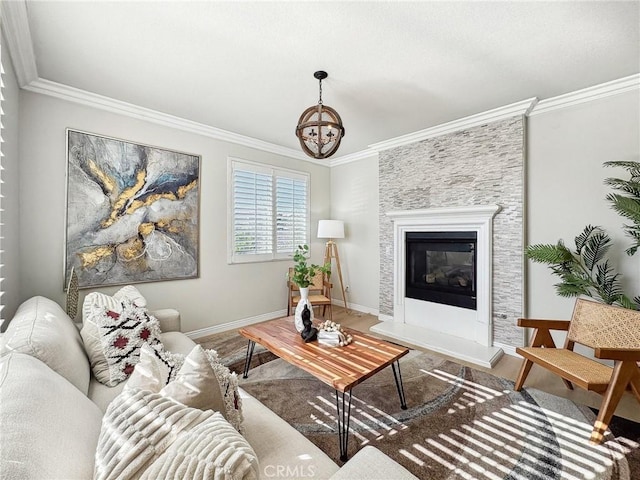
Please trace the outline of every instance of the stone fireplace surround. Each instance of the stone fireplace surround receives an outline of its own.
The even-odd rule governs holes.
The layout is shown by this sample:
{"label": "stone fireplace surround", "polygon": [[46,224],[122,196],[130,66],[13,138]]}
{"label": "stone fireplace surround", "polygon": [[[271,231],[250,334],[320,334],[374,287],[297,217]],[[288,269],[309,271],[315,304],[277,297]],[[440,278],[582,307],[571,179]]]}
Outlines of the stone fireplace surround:
{"label": "stone fireplace surround", "polygon": [[[502,349],[492,346],[492,284],[493,218],[500,209],[498,205],[477,206],[395,211],[385,213],[393,221],[393,278],[394,308],[393,320],[372,327],[372,331],[491,368],[497,362],[503,353]],[[440,232],[445,231],[472,231],[477,233],[477,308],[472,310],[405,297],[406,271],[406,246],[405,237],[407,232]]]}
{"label": "stone fireplace surround", "polygon": [[[492,331],[492,346],[501,348],[507,353],[515,354],[515,347],[523,345],[523,329],[517,327],[516,320],[524,315],[524,260],[525,136],[526,123],[524,115],[513,116],[404,144],[392,146],[379,152],[378,166],[379,176],[379,214],[380,284],[379,317],[385,327],[398,329],[401,324],[405,330],[412,328],[401,322],[395,322],[394,247],[394,222],[387,212],[411,211],[457,207],[498,205],[502,208],[493,217],[492,316],[490,323]],[[472,349],[462,348],[462,354],[456,354],[450,345],[453,335],[434,335],[430,332],[430,341],[449,351],[451,355],[460,358]],[[405,332],[401,335],[409,335],[405,342],[415,344],[413,332]],[[474,347],[488,348],[478,343],[466,340]]]}

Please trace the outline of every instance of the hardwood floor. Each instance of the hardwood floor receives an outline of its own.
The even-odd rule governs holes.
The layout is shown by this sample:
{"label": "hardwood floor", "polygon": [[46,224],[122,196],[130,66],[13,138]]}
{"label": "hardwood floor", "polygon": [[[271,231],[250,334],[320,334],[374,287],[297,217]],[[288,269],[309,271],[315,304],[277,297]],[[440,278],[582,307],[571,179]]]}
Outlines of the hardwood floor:
{"label": "hardwood floor", "polygon": [[[525,387],[535,388],[555,395],[567,398],[577,403],[599,408],[602,400],[602,396],[593,392],[588,392],[578,388],[571,390],[567,389],[560,378],[539,367],[534,365],[525,383]],[[406,346],[447,358],[455,362],[467,365],[476,369],[488,372],[496,376],[514,381],[518,375],[522,359],[505,354],[493,369],[488,369],[437,353],[408,343]],[[379,322],[377,317],[357,311],[348,311],[343,308],[333,305],[333,320],[341,325],[369,333],[369,328]],[[619,404],[615,414],[640,423],[640,405],[632,393],[626,392]],[[396,342],[398,341],[389,337],[388,340]]]}

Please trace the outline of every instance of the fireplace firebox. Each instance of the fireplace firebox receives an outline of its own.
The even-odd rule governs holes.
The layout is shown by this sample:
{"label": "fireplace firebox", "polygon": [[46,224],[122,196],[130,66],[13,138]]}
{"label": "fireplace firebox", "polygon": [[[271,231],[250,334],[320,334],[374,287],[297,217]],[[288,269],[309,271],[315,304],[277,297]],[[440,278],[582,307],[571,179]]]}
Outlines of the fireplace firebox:
{"label": "fireplace firebox", "polygon": [[406,297],[476,310],[476,254],[477,232],[455,232],[407,232],[405,237],[406,247],[406,278],[405,293]]}

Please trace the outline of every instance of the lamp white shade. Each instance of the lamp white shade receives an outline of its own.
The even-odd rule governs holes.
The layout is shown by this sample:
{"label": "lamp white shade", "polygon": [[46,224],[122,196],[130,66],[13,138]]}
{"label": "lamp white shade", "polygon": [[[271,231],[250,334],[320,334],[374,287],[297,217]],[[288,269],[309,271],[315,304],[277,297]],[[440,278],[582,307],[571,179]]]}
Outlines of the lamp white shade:
{"label": "lamp white shade", "polygon": [[344,222],[340,220],[319,220],[317,238],[344,238]]}

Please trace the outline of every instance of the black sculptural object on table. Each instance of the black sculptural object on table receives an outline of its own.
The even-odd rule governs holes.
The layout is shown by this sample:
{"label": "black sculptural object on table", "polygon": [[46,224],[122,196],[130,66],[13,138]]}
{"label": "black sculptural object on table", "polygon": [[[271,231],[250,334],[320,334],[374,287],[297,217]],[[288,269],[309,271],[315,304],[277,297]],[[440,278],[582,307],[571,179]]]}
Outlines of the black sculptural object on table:
{"label": "black sculptural object on table", "polygon": [[304,328],[301,332],[301,336],[305,342],[305,343],[313,341],[317,339],[318,328],[312,327],[311,317],[311,313],[307,305],[305,303],[301,316]]}

